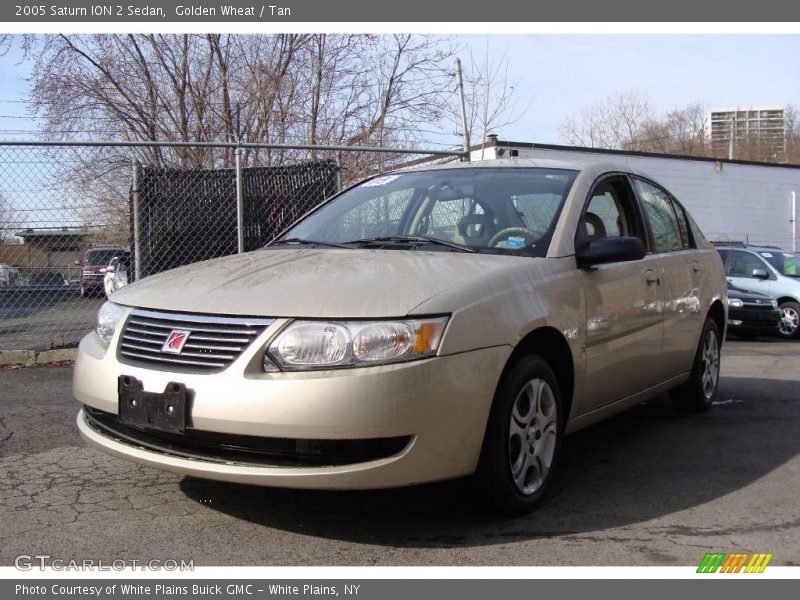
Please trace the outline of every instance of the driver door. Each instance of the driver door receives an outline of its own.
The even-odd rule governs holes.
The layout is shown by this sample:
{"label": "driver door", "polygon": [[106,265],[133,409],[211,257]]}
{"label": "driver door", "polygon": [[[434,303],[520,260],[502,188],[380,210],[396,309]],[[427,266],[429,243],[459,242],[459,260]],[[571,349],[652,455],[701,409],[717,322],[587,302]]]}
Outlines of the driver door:
{"label": "driver door", "polygon": [[[639,392],[655,384],[653,373],[663,345],[663,323],[661,307],[661,282],[663,277],[657,256],[649,253],[644,259],[598,265],[590,269],[581,269],[586,301],[586,408],[590,410]],[[587,200],[576,237],[576,247],[594,238],[627,235],[640,237],[647,245],[646,231],[637,202],[627,179],[621,176],[612,176],[597,183]]]}

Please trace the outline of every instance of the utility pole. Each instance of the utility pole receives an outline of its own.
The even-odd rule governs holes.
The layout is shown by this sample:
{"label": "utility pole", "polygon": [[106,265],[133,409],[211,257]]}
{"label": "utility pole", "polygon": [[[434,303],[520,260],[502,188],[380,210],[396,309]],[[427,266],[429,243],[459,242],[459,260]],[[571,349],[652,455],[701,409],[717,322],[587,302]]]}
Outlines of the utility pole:
{"label": "utility pole", "polygon": [[462,73],[462,68],[460,59],[456,56],[455,61],[455,72],[459,96],[462,127],[462,133],[464,157],[465,162],[470,160],[470,133],[467,126],[466,110],[465,105],[465,98]]}

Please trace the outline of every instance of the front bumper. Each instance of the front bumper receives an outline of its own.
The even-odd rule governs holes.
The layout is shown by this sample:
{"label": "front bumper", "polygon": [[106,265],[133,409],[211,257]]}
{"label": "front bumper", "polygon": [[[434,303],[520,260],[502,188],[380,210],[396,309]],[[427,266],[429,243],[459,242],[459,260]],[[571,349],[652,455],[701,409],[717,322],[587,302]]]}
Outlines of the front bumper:
{"label": "front bumper", "polygon": [[776,333],[781,319],[781,312],[777,309],[773,309],[761,308],[757,309],[744,307],[746,308],[733,308],[729,309],[728,320],[728,329],[729,333],[734,333],[738,332],[747,333]]}
{"label": "front bumper", "polygon": [[263,373],[257,366],[269,338],[286,322],[278,319],[224,371],[211,374],[174,373],[121,364],[112,350],[105,351],[93,333],[82,339],[74,373],[74,397],[84,405],[113,415],[118,412],[117,378],[125,374],[141,380],[146,391],[161,392],[169,382],[182,382],[193,394],[190,412],[191,425],[196,431],[243,436],[304,440],[374,440],[378,438],[404,438],[410,441],[393,455],[351,464],[319,465],[297,465],[210,460],[152,448],[107,434],[90,424],[83,409],[78,416],[78,430],[89,443],[109,453],[144,464],[202,478],[280,487],[343,489],[360,489],[394,487],[469,475],[475,470],[497,381],[511,352],[511,347],[497,347],[402,364],[302,373]]}

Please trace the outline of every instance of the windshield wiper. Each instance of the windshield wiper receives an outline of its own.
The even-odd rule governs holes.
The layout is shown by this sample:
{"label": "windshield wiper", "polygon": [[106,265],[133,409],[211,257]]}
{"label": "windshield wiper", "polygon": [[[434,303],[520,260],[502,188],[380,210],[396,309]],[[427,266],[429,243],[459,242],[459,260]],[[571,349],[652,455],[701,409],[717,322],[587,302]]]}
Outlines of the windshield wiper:
{"label": "windshield wiper", "polygon": [[279,239],[267,244],[267,247],[284,244],[313,245],[329,247],[350,249],[349,247],[343,244],[311,240],[295,237],[290,238],[285,238]]}
{"label": "windshield wiper", "polygon": [[465,246],[454,242],[450,242],[426,235],[417,234],[411,235],[394,235],[382,236],[353,240],[345,243],[355,245],[376,243],[393,242],[426,243],[437,245],[444,246],[464,252],[475,253],[476,249]]}

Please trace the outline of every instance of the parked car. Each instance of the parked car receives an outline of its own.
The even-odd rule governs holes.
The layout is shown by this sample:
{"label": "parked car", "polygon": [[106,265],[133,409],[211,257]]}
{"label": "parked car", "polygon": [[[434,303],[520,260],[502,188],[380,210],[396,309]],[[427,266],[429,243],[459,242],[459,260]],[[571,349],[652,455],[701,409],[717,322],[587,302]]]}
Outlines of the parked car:
{"label": "parked car", "polygon": [[760,293],[777,300],[782,316],[781,322],[777,332],[780,337],[794,339],[800,337],[800,276],[798,276],[800,260],[796,254],[783,251],[779,248],[766,246],[755,246],[744,244],[719,244],[717,248],[725,263],[728,280],[736,287],[749,291]]}
{"label": "parked car", "polygon": [[19,270],[12,266],[7,264],[0,264],[0,287],[15,287],[20,282],[20,275]]}
{"label": "parked car", "polygon": [[747,291],[728,284],[728,333],[744,339],[751,339],[764,335],[774,336],[778,329],[782,316],[777,301],[762,294]]}
{"label": "parked car", "polygon": [[74,371],[73,393],[82,406],[76,422],[83,437],[95,446],[126,459],[198,477],[269,486],[345,489],[383,488],[474,475],[490,505],[514,514],[529,510],[541,499],[556,468],[563,436],[671,389],[677,409],[707,411],[715,397],[727,315],[725,281],[720,257],[676,199],[645,175],[612,165],[583,165],[551,161],[499,160],[397,172],[368,179],[318,207],[262,250],[190,265],[139,280],[116,292],[99,310],[96,331],[82,339]]}
{"label": "parked car", "polygon": [[34,273],[30,278],[28,284],[31,286],[63,286],[67,284],[67,282],[64,276],[61,272],[48,270],[44,270]]}
{"label": "parked car", "polygon": [[112,293],[128,284],[128,273],[130,268],[131,254],[126,251],[112,258],[106,268],[104,279],[104,289],[106,297],[110,297]]}
{"label": "parked car", "polygon": [[86,250],[80,263],[81,267],[80,282],[80,293],[81,297],[85,297],[97,294],[104,291],[104,279],[107,267],[109,263],[114,257],[127,252],[124,248],[111,246],[105,246],[101,247],[94,247]]}

